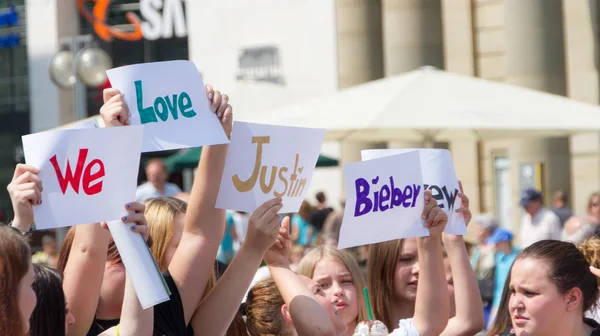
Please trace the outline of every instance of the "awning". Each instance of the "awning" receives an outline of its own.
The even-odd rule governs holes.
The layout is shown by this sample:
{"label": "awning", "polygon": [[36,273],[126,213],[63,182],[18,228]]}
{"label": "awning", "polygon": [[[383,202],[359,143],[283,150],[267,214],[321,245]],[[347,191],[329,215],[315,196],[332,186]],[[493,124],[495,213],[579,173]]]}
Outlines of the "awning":
{"label": "awning", "polygon": [[[189,168],[193,169],[197,167],[198,162],[203,147],[199,147],[195,148],[191,148],[182,150],[180,152],[173,154],[163,160],[166,164],[170,173],[177,172]],[[317,167],[334,167],[339,165],[339,161],[333,158],[324,155],[320,155],[317,162]]]}

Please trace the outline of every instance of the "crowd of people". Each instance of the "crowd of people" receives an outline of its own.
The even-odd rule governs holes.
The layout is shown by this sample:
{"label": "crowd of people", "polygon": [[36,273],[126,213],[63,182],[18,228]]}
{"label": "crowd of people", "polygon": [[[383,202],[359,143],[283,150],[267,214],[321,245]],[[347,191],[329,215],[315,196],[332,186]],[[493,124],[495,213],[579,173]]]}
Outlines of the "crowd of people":
{"label": "crowd of people", "polygon": [[[5,335],[110,335],[321,336],[400,335],[406,336],[475,335],[487,329],[486,335],[600,335],[595,309],[599,298],[600,239],[595,237],[600,201],[600,195],[591,195],[588,215],[574,218],[545,208],[540,191],[526,190],[520,203],[525,210],[517,245],[510,230],[498,226],[493,216],[472,217],[467,196],[460,190],[461,208],[454,210],[477,227],[479,243],[470,252],[463,236],[444,233],[448,218],[429,190],[424,193],[423,224],[429,231],[428,237],[394,240],[348,250],[336,249],[343,213],[344,201],[338,211],[329,206],[325,193],[316,194],[316,203],[304,202],[298,213],[281,216],[282,198],[267,201],[250,214],[222,210],[214,207],[229,145],[204,147],[191,191],[187,194],[167,182],[168,174],[164,164],[156,159],[146,165],[147,182],[139,187],[135,200],[124,205],[123,223],[144,237],[171,293],[170,300],[143,310],[106,223],[81,224],[70,228],[58,253],[49,239],[43,253],[33,257],[28,241],[34,219],[33,206],[41,204],[43,185],[36,167],[17,164],[12,182],[8,185],[15,216],[9,224],[0,226],[0,334]],[[118,89],[106,89],[101,114],[106,127],[128,127],[130,113]],[[227,135],[231,134],[233,115],[227,96],[207,85],[207,96]],[[399,217],[397,225],[407,225]]]}

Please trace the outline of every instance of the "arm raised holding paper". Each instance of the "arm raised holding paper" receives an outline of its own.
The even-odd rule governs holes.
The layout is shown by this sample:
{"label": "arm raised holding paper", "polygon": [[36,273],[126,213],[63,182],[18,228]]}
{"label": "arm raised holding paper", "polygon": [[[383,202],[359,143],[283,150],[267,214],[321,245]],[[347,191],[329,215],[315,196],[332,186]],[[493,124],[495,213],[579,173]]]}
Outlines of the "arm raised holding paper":
{"label": "arm raised holding paper", "polygon": [[[450,306],[451,312],[451,317],[445,330],[441,335],[446,336],[451,336],[472,335],[484,329],[484,322],[483,309],[477,281],[470,263],[469,255],[464,241],[463,236],[444,233],[442,236],[444,245],[447,252],[452,274],[454,293],[451,293],[451,302],[455,307]],[[462,184],[459,180],[460,193],[458,195],[462,202],[462,207],[455,212],[462,214],[467,225],[471,219],[471,213],[469,209],[469,199],[464,193]]]}
{"label": "arm raised holding paper", "polygon": [[17,164],[11,183],[7,186],[14,212],[14,218],[11,225],[23,232],[29,232],[34,219],[33,205],[41,204],[42,200],[41,194],[42,186],[42,182],[38,175],[39,169],[29,165],[21,164]]}
{"label": "arm raised holding paper", "polygon": [[[124,336],[137,336],[152,335],[153,329],[154,309],[150,308],[144,310],[141,305],[134,288],[129,272],[127,272],[124,296],[123,301],[119,325],[104,332],[99,336],[111,336],[115,335]],[[132,226],[130,231],[140,233],[146,242],[148,242],[150,230],[146,223],[144,212],[144,205],[136,202],[134,205],[136,209],[134,213],[128,216],[128,221],[138,223]],[[109,229],[105,222],[101,224],[105,229]]]}
{"label": "arm raised holding paper", "polygon": [[448,216],[444,212],[437,204],[437,201],[433,198],[430,189],[424,192],[425,201],[425,205],[422,216],[425,221],[425,225],[429,230],[431,236],[417,238],[417,246],[419,266],[418,282],[414,314],[413,319],[415,326],[421,336],[438,336],[443,331],[447,324],[448,320],[449,303],[448,300],[439,300],[448,296],[447,292],[442,252],[442,247],[440,243],[440,239],[448,220]]}
{"label": "arm raised holding paper", "polygon": [[[68,329],[68,335],[86,335],[92,326],[96,322],[96,318],[105,320],[116,319],[120,318],[120,312],[112,312],[106,309],[107,307],[99,305],[101,292],[103,291],[103,281],[105,277],[105,269],[112,267],[122,267],[122,264],[116,265],[107,264],[107,260],[109,240],[109,232],[105,230],[106,222],[101,225],[95,224],[78,225],[75,229],[74,237],[71,245],[62,247],[70,250],[61,253],[68,253],[68,258],[63,271],[64,275],[63,286],[65,297],[75,317],[75,323]],[[143,213],[144,205],[136,201],[125,205],[124,210],[134,213],[123,219],[123,223],[137,223],[132,231],[144,234],[147,230]],[[113,281],[106,278],[106,285],[115,287]],[[111,297],[111,299],[119,301],[123,298]]]}
{"label": "arm raised holding paper", "polygon": [[[187,325],[200,302],[203,293],[197,288],[204,288],[209,278],[213,265],[225,228],[225,211],[215,207],[227,153],[228,145],[204,146],[198,166],[196,176],[189,200],[182,237],[178,247],[168,268],[182,299],[185,323]],[[106,127],[129,125],[129,110],[120,92],[114,89],[107,89],[104,93],[105,104],[100,111]],[[210,85],[206,85],[206,93],[212,110],[216,115],[227,137],[231,135],[233,116],[228,96],[213,89]]]}
{"label": "arm raised holding paper", "polygon": [[[223,275],[196,310],[191,322],[194,330],[201,331],[207,335],[224,335],[228,329],[251,282],[266,252],[276,241],[278,234],[286,234],[285,229],[280,228],[278,212],[282,207],[281,199],[273,199],[266,202],[255,211],[250,218],[248,228],[248,233],[244,242]],[[220,314],[213,314],[216,310]]]}

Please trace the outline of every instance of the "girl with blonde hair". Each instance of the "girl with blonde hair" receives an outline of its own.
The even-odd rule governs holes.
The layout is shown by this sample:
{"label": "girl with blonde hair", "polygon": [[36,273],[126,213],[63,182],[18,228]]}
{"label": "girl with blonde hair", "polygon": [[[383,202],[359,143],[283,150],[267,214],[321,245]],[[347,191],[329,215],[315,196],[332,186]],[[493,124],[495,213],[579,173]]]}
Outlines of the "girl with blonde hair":
{"label": "girl with blonde hair", "polygon": [[325,293],[333,299],[333,303],[339,311],[348,329],[344,335],[353,335],[357,324],[368,319],[366,308],[365,299],[362,288],[366,287],[366,282],[356,260],[349,252],[342,250],[337,250],[334,246],[323,245],[314,249],[305,256],[301,261],[296,271],[298,274],[303,275],[317,282]]}

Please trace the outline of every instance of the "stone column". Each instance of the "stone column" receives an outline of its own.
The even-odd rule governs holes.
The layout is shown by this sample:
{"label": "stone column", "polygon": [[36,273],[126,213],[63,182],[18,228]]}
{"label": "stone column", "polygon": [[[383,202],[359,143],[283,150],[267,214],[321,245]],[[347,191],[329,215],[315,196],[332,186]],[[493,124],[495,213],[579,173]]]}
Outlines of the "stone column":
{"label": "stone column", "polygon": [[[341,89],[357,85],[383,77],[382,25],[381,18],[381,0],[336,0],[336,18],[338,57],[339,89]],[[361,161],[360,150],[368,149],[386,148],[384,144],[347,140],[341,142],[341,165],[353,162]]]}
{"label": "stone column", "polygon": [[[600,92],[599,83],[598,62],[600,58],[598,37],[598,18],[597,14],[600,3],[586,0],[563,1],[563,13],[565,32],[565,51],[566,55],[567,91],[571,98],[598,105]],[[569,205],[575,213],[584,214],[587,210],[587,202],[590,194],[600,190],[600,133],[587,133],[571,137],[571,159],[572,185]]]}
{"label": "stone column", "polygon": [[339,84],[340,89],[356,85],[383,77],[382,29],[381,16],[381,0],[336,0],[336,17],[338,60]]}
{"label": "stone column", "polygon": [[442,27],[441,0],[382,0],[383,41],[384,55],[384,68],[386,77],[414,70],[422,66],[428,65],[444,69],[444,53]]}
{"label": "stone column", "polygon": [[[506,83],[561,95],[566,95],[565,64],[565,54],[563,29],[562,0],[504,0],[506,44]],[[510,141],[508,146],[511,163],[512,175],[512,191],[515,208],[520,197],[519,176],[519,166],[524,163],[543,163],[545,168],[544,176],[542,182],[547,205],[553,192],[560,189],[570,193],[570,166],[569,143],[568,136],[558,138],[541,138]],[[521,211],[512,211],[512,219],[514,223],[520,223]],[[539,110],[539,117],[544,119],[544,110]]]}

